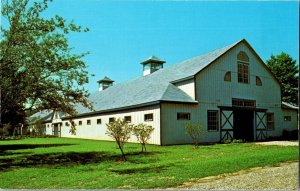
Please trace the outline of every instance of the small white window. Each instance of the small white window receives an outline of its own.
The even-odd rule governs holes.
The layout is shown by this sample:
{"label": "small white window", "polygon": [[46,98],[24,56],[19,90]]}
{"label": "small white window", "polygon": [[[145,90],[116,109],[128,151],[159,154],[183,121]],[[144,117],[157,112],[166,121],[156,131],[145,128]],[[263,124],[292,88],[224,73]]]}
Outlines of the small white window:
{"label": "small white window", "polygon": [[229,71],[227,72],[226,73],[224,77],[224,81],[227,81],[231,82],[231,72]]}
{"label": "small white window", "polygon": [[257,76],[256,77],[256,85],[258,86],[262,86],[262,82],[260,78]]}
{"label": "small white window", "polygon": [[101,122],[101,119],[97,119],[97,124],[101,124],[102,120]]}
{"label": "small white window", "polygon": [[238,70],[238,82],[240,83],[244,83],[248,84],[250,82],[249,79],[249,58],[245,52],[241,51],[237,56],[237,61],[238,67],[237,72]]}
{"label": "small white window", "polygon": [[190,120],[190,113],[182,112],[178,112],[177,115],[177,120]]}
{"label": "small white window", "polygon": [[207,113],[207,125],[208,131],[218,131],[218,126],[219,122],[218,117],[218,111],[216,110],[208,110]]}
{"label": "small white window", "polygon": [[109,123],[113,123],[115,120],[115,119],[116,118],[112,117],[110,118],[109,119]]}
{"label": "small white window", "polygon": [[284,116],[284,121],[291,121],[291,116]]}
{"label": "small white window", "polygon": [[144,121],[153,121],[153,113],[149,114],[145,114],[144,117]]}
{"label": "small white window", "polygon": [[274,130],[274,113],[267,113],[267,129],[270,130]]}
{"label": "small white window", "polygon": [[125,116],[124,119],[125,122],[130,123],[131,123],[131,116]]}
{"label": "small white window", "polygon": [[87,120],[87,125],[91,125],[91,120]]}

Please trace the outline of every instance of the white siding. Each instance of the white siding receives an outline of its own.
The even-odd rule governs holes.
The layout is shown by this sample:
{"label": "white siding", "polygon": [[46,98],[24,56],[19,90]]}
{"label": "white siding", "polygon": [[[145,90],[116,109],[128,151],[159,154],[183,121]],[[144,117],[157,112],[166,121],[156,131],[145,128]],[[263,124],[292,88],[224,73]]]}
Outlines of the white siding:
{"label": "white siding", "polygon": [[[232,106],[232,98],[236,98],[256,100],[256,107],[267,109],[267,112],[274,112],[275,120],[275,131],[268,131],[268,136],[279,136],[282,131],[281,116],[281,101],[280,86],[271,75],[263,66],[263,65],[244,43],[242,43],[231,50],[211,65],[196,76],[197,91],[196,94],[199,102],[202,106],[206,105],[211,107],[222,106]],[[244,51],[248,56],[250,61],[249,66],[250,80],[250,84],[239,83],[237,75],[237,55],[240,51]],[[231,71],[231,82],[224,81],[224,76],[227,71]],[[256,86],[256,76],[260,77],[263,86]]]}
{"label": "white siding", "polygon": [[191,79],[187,80],[173,84],[175,85],[180,89],[186,93],[187,94],[194,99],[195,99],[195,86],[194,79]]}
{"label": "white siding", "polygon": [[[282,123],[281,122],[281,127],[282,125],[283,129],[286,129],[290,131],[298,129],[297,128],[298,119],[297,116],[297,112],[296,110],[292,110],[282,109],[282,114],[281,119],[280,119]],[[284,121],[284,116],[291,116],[291,121]]]}
{"label": "white siding", "polygon": [[[178,144],[191,143],[192,141],[189,136],[185,134],[185,125],[190,122],[195,123],[202,125],[203,129],[203,135],[201,138],[201,142],[215,142],[219,141],[220,135],[218,131],[207,131],[207,110],[214,109],[216,108],[212,106],[201,106],[194,104],[181,104],[163,103],[161,107],[162,111],[162,144],[165,145]],[[177,112],[187,112],[191,113],[191,120],[177,120]]]}
{"label": "white siding", "polygon": [[[79,118],[73,119],[76,125],[76,135],[71,135],[70,130],[70,126],[66,126],[65,123],[69,121],[64,119],[62,123],[61,133],[61,137],[83,138],[86,139],[111,140],[113,140],[105,134],[107,129],[106,124],[110,123],[109,122],[109,118],[113,117],[118,118],[123,118],[126,116],[131,116],[132,124],[144,123],[150,125],[155,128],[152,134],[151,138],[149,142],[151,144],[160,144],[160,109],[159,105],[155,105],[157,106],[152,106],[140,108],[106,114],[100,114],[96,116],[90,116]],[[149,113],[153,113],[153,121],[145,122],[144,119],[144,115]],[[129,141],[132,142],[136,142],[135,136],[132,136]],[[97,119],[101,119],[101,124],[97,124]],[[87,126],[87,120],[91,120],[91,124]],[[79,125],[79,121],[82,121],[82,125]]]}
{"label": "white siding", "polygon": [[[198,123],[202,125],[204,129],[204,135],[201,139],[201,142],[215,142],[220,141],[220,123],[219,126],[219,130],[211,132],[207,131],[207,110],[218,110],[219,114],[219,123],[220,121],[220,110],[218,106],[232,106],[232,98],[256,100],[256,107],[259,108],[267,109],[267,112],[274,112],[275,122],[275,130],[267,131],[267,136],[280,136],[284,127],[296,127],[296,123],[286,124],[288,122],[283,123],[283,117],[281,107],[281,103],[280,86],[259,60],[246,45],[242,43],[231,50],[208,67],[195,76],[196,82],[192,81],[179,84],[175,84],[181,89],[191,95],[195,95],[196,91],[196,100],[200,103],[195,105],[187,104],[178,104],[166,103],[162,104],[162,144],[166,145],[173,144],[181,144],[191,142],[191,139],[185,134],[184,125],[188,122]],[[249,66],[250,76],[250,83],[248,84],[238,83],[237,70],[237,54],[241,51],[245,51],[250,60]],[[191,121],[177,121],[177,112],[191,112]],[[227,71],[231,71],[231,82],[224,81],[224,76]],[[263,86],[256,86],[256,76],[260,77]],[[196,83],[196,90],[191,90],[194,83]]]}
{"label": "white siding", "polygon": [[[236,46],[223,57],[212,64],[201,72],[196,76],[197,92],[196,94],[199,95],[198,100],[202,103],[214,103],[220,105],[224,105],[231,106],[232,98],[236,98],[249,99],[256,100],[256,104],[258,108],[281,108],[281,103],[280,86],[263,66],[250,50],[243,44],[239,44],[241,45]],[[250,60],[249,68],[250,72],[250,84],[238,83],[237,70],[237,61],[236,59],[237,55],[240,51],[244,51],[248,56]],[[224,76],[227,71],[231,71],[232,76],[231,78],[231,82],[224,81]],[[256,82],[255,77],[258,76],[260,77],[262,81],[262,86],[256,86]]]}
{"label": "white siding", "polygon": [[46,134],[48,135],[52,135],[52,125],[51,127],[52,123],[46,123]]}

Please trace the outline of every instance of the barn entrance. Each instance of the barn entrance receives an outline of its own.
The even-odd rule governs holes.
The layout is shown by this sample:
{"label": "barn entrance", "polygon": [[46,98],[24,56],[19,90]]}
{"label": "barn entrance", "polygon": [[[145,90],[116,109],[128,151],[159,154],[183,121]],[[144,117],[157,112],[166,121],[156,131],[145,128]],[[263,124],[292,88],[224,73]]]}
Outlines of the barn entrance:
{"label": "barn entrance", "polygon": [[260,140],[264,140],[267,138],[266,123],[266,109],[251,107],[253,108],[241,107],[237,107],[219,106],[220,110],[220,141],[230,140],[235,139],[240,139],[248,141]]}
{"label": "barn entrance", "polygon": [[56,136],[60,137],[61,135],[61,123],[55,123],[54,125],[53,123],[52,133],[55,137]]}
{"label": "barn entrance", "polygon": [[254,111],[252,110],[234,110],[233,113],[233,138],[235,139],[239,139],[249,141],[253,141],[254,139]]}

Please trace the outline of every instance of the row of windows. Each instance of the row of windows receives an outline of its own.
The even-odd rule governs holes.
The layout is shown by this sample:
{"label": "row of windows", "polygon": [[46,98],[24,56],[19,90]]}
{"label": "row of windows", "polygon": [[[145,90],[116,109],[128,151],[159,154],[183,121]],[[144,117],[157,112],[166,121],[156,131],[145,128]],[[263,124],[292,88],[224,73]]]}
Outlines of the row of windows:
{"label": "row of windows", "polygon": [[[219,117],[218,110],[208,110],[207,113],[207,130],[210,131],[218,131],[219,129]],[[267,113],[267,129],[270,130],[274,130],[275,125],[274,118],[274,113]],[[178,112],[177,115],[177,120],[190,120],[191,118],[191,114],[186,112]],[[153,115],[152,113],[150,114],[145,114],[144,117],[144,121],[153,121]],[[126,122],[130,123],[131,121],[131,116],[125,116],[124,119]],[[284,116],[284,121],[291,121],[291,116]],[[111,123],[115,121],[115,119],[116,118],[112,117],[110,118],[109,119],[109,123]],[[101,124],[101,119],[97,119],[97,124]],[[91,125],[91,120],[87,120],[87,125]],[[65,126],[69,126],[69,122],[65,122]],[[79,121],[79,125],[82,125],[82,121]],[[237,100],[235,101],[239,101],[241,100]],[[49,128],[49,123],[48,126]]]}
{"label": "row of windows", "polygon": [[[218,131],[219,127],[219,125],[218,110],[211,110],[207,111],[207,125],[208,131]],[[267,121],[266,128],[269,130],[274,130],[275,126],[274,117],[274,113],[267,113]]]}
{"label": "row of windows", "polygon": [[[152,113],[150,114],[145,114],[144,117],[144,121],[153,121],[153,115]],[[124,119],[127,123],[131,123],[131,116],[125,116]],[[115,117],[110,117],[109,119],[109,123],[111,123],[115,121]],[[100,124],[102,124],[102,120],[99,118],[98,120],[97,118],[97,122],[98,126]],[[86,125],[91,125],[91,120],[89,119],[87,120],[86,121]],[[78,121],[78,125],[80,126],[84,124],[83,123],[80,119],[80,121]],[[69,126],[69,122],[65,122],[65,126]]]}
{"label": "row of windows", "polygon": [[[241,74],[246,71],[241,71],[240,75],[238,75],[238,81],[244,83],[249,83],[249,76],[245,74]],[[224,80],[225,81],[231,82],[231,72],[229,71],[225,73]],[[261,77],[256,76],[256,85],[258,86],[262,86],[262,82],[260,78]],[[248,76],[247,77],[247,78],[244,77]]]}
{"label": "row of windows", "polygon": [[238,99],[234,98],[232,100],[232,106],[241,107],[256,107],[256,101],[254,100]]}
{"label": "row of windows", "polygon": [[[250,83],[249,76],[250,78],[249,65],[249,58],[245,52],[241,51],[237,56],[237,64],[238,82],[241,83]],[[224,77],[224,81],[231,81],[231,72],[229,71],[227,72],[226,72]],[[256,85],[258,86],[262,86],[262,82],[260,78],[257,75],[256,78]]]}

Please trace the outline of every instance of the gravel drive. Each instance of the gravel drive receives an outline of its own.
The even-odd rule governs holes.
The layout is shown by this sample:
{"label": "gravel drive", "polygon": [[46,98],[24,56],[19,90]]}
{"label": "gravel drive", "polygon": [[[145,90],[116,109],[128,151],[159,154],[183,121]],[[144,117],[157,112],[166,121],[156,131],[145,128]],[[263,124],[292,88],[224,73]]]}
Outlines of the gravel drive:
{"label": "gravel drive", "polygon": [[176,188],[169,188],[172,189],[187,189],[210,190],[298,190],[298,162],[293,162],[289,163],[283,163],[277,167],[259,167],[241,171],[237,172],[202,178],[194,182],[188,182]]}
{"label": "gravel drive", "polygon": [[263,145],[271,145],[286,146],[299,146],[299,142],[297,141],[269,141],[267,142],[256,142],[256,144]]}

